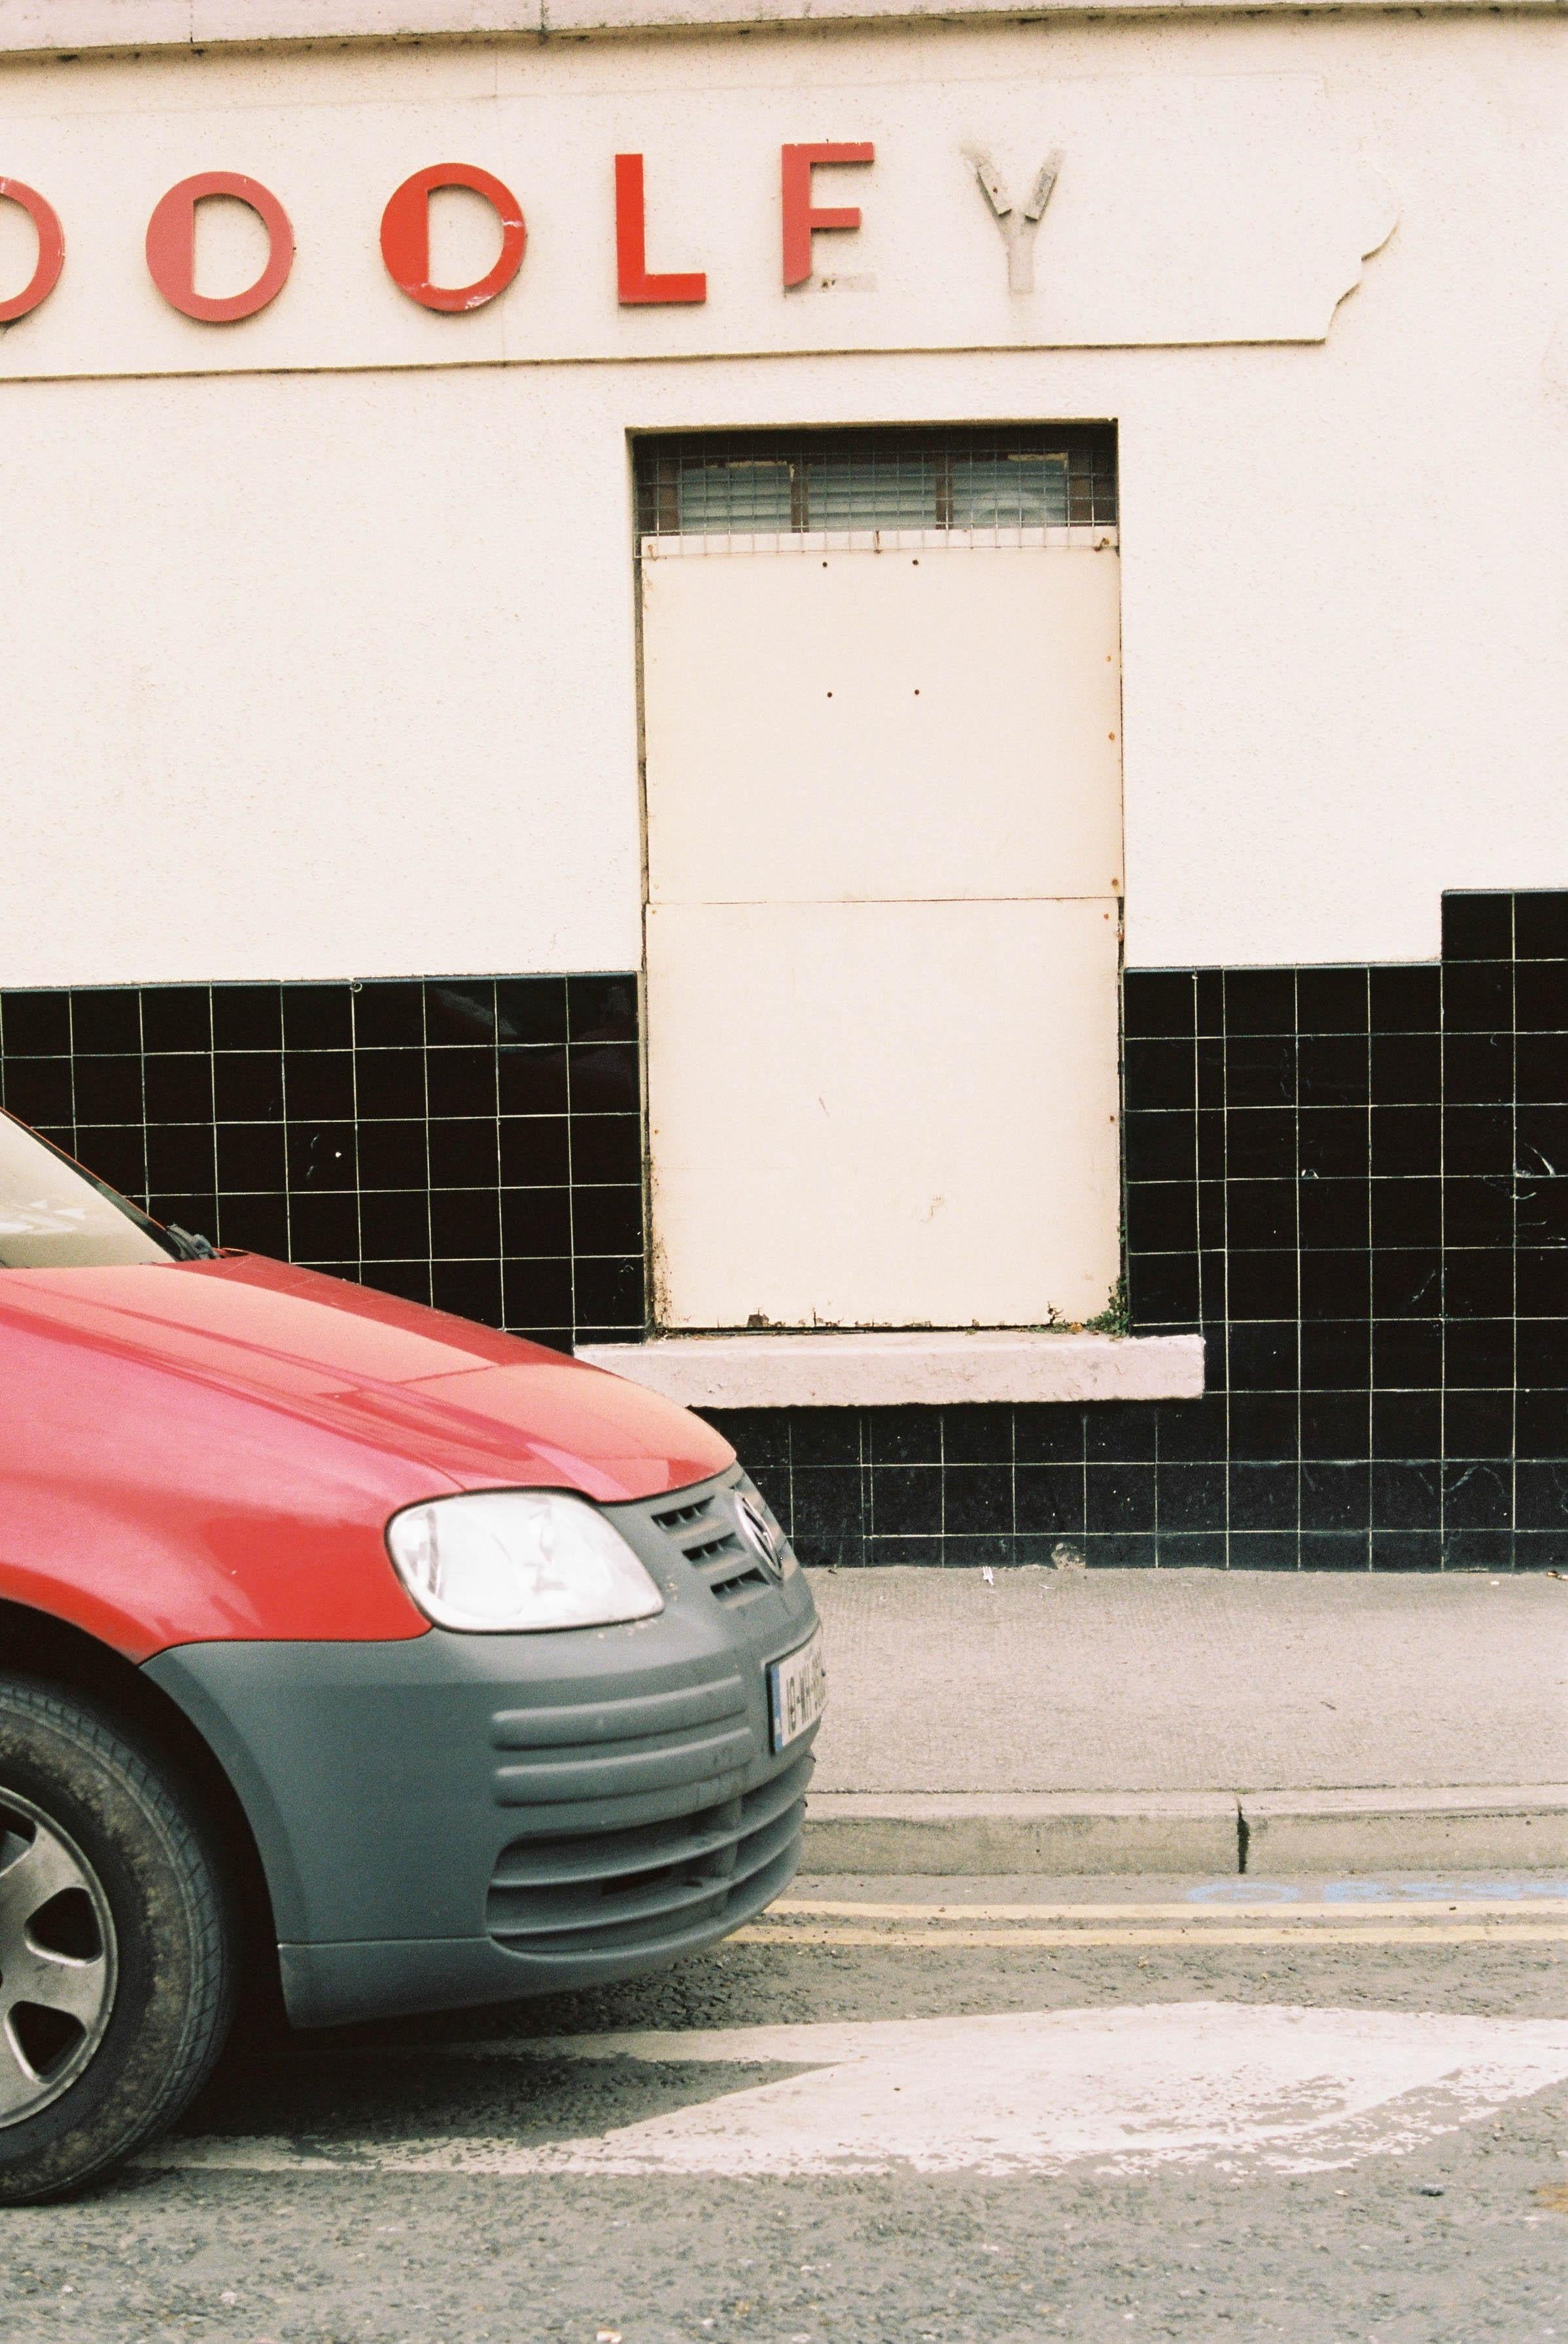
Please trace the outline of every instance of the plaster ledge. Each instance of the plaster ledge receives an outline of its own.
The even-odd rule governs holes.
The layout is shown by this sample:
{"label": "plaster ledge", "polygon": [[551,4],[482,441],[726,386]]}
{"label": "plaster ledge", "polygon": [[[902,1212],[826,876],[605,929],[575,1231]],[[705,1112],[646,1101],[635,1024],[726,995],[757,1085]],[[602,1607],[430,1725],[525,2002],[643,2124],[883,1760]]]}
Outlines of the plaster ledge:
{"label": "plaster ledge", "polygon": [[1125,1337],[1050,1330],[966,1329],[910,1332],[791,1332],[664,1336],[636,1343],[582,1345],[577,1359],[644,1385],[683,1405],[706,1408],[819,1407],[1199,1398],[1204,1391],[1204,1342],[1199,1335]]}

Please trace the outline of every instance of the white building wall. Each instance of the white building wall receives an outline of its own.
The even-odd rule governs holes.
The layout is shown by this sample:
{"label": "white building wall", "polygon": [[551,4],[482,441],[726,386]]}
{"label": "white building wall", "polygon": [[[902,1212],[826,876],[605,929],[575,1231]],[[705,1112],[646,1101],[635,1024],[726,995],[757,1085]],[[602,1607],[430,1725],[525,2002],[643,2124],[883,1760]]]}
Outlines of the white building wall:
{"label": "white building wall", "polygon": [[[44,345],[51,307],[1,334],[0,495],[9,586],[0,651],[5,853],[0,856],[0,983],[634,966],[641,904],[628,432],[774,423],[1115,418],[1121,434],[1128,956],[1140,965],[1430,955],[1442,887],[1567,885],[1568,252],[1568,45],[1552,19],[1372,17],[1077,25],[515,50],[12,67],[0,76],[0,171],[37,178],[93,116],[185,112],[182,154],[152,191],[187,167],[253,168],[296,206],[331,109],[372,96],[399,124],[378,177],[374,139],[349,159],[367,223],[318,351],[284,345],[216,377],[92,370],[196,364],[132,339],[172,327],[238,366],[229,331],[165,321],[123,236],[126,359],[115,359],[115,318],[83,311],[56,361]],[[1112,77],[1153,115],[1172,78],[1318,76],[1314,114],[1336,155],[1392,187],[1401,222],[1320,341],[1158,347],[874,349],[648,360],[608,327],[600,358],[531,363],[520,335],[529,279],[474,319],[403,318],[374,254],[374,219],[401,155],[507,164],[486,133],[502,71],[545,126],[575,106],[582,186],[622,143],[654,152],[672,121],[747,116],[764,165],[781,136],[854,136],[872,98],[909,156],[825,196],[863,202],[880,262],[897,274],[895,193],[928,153],[944,167],[1001,91],[1015,142],[1059,143],[1048,88]],[[669,215],[667,266],[726,267],[726,215],[710,205]],[[535,207],[525,144],[514,151],[539,257],[558,187],[546,172]],[[245,108],[298,109],[276,170]],[[734,267],[772,266],[754,205],[735,226]],[[934,341],[958,332],[936,262],[921,288]],[[671,353],[723,337],[713,303],[694,340],[675,310],[657,321]],[[1126,220],[1094,258],[1112,279],[1137,261]],[[1347,228],[1325,196],[1313,230],[1340,268]],[[996,226],[956,179],[978,246],[1001,268]],[[66,263],[114,308],[83,230]],[[581,254],[609,272],[604,220],[587,217]],[[376,332],[356,342],[339,314],[362,297]],[[1046,214],[1036,264],[1048,289],[1055,216]],[[472,328],[482,363],[439,364]],[[1293,330],[1322,330],[1294,295]]]}

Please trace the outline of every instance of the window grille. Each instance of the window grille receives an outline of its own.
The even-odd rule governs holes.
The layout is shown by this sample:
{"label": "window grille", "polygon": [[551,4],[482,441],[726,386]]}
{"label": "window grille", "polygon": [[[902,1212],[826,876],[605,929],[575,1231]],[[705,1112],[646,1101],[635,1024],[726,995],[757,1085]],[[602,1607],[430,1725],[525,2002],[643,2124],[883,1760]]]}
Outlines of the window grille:
{"label": "window grille", "polygon": [[1118,517],[1115,429],[1079,425],[663,436],[640,439],[636,450],[636,518],[639,541],[688,537],[750,540],[896,533],[1010,537],[1062,528],[1114,527]]}

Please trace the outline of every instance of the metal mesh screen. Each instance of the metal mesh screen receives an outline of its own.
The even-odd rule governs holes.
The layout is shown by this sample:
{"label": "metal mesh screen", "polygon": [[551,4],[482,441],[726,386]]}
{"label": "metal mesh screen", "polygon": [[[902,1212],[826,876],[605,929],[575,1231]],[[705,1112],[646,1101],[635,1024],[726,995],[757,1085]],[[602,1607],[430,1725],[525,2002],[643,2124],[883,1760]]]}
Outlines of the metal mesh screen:
{"label": "metal mesh screen", "polygon": [[1072,526],[1115,526],[1117,516],[1116,441],[1113,429],[1083,425],[891,429],[648,437],[636,449],[636,517],[639,540],[675,537],[769,537],[896,531],[1004,535]]}

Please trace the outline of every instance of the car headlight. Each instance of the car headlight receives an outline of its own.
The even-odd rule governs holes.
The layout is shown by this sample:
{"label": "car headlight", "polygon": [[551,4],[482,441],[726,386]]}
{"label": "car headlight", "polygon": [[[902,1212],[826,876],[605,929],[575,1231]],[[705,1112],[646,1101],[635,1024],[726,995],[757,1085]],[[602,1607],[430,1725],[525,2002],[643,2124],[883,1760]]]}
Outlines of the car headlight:
{"label": "car headlight", "polygon": [[511,1632],[614,1624],[651,1616],[663,1610],[663,1598],[639,1557],[603,1516],[583,1500],[558,1491],[501,1490],[459,1495],[414,1505],[392,1517],[385,1535],[394,1566],[415,1603],[438,1625],[465,1632]]}

